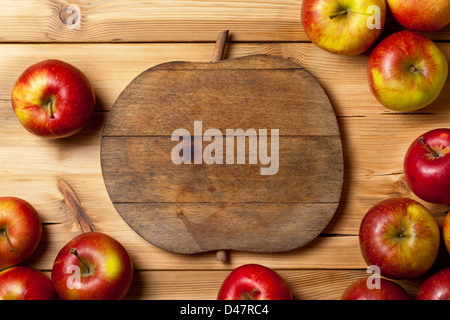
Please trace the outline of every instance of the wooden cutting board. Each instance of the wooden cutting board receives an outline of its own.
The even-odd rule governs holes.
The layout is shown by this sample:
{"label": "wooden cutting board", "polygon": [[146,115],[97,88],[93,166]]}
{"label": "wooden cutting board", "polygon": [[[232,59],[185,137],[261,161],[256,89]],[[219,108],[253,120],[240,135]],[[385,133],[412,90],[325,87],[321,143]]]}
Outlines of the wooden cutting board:
{"label": "wooden cutting board", "polygon": [[149,242],[168,251],[188,254],[229,249],[259,252],[280,252],[300,247],[313,239],[325,228],[338,207],[343,183],[343,155],[339,130],[333,109],[327,96],[317,80],[301,66],[289,60],[269,55],[255,55],[210,63],[170,62],[148,69],[134,79],[119,96],[110,113],[104,128],[101,147],[101,164],[106,188],[117,211],[133,230]]}

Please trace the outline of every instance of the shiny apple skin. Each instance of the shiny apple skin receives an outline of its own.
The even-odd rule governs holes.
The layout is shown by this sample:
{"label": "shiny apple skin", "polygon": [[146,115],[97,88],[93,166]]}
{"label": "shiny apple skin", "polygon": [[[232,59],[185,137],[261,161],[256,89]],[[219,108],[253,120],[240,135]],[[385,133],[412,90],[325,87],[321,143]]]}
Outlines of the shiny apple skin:
{"label": "shiny apple skin", "polygon": [[420,288],[416,297],[416,300],[450,300],[450,268],[445,268],[436,272],[426,279],[422,284]]}
{"label": "shiny apple skin", "polygon": [[431,203],[450,204],[450,129],[442,128],[429,131],[419,137],[411,144],[406,153],[404,161],[404,167],[405,177],[408,185],[415,195],[423,200]]}
{"label": "shiny apple skin", "polygon": [[[131,285],[133,277],[133,263],[130,256],[124,247],[116,240],[110,236],[100,232],[87,232],[77,236],[70,241],[61,249],[56,258],[53,266],[51,276],[53,284],[60,298],[64,300],[120,300],[126,295]],[[74,286],[69,287],[69,278],[74,276],[74,266],[78,267],[80,278],[79,277],[80,289]],[[87,273],[83,272],[83,266],[79,259],[70,252],[72,248],[76,249],[80,257],[89,265],[90,271]]]}
{"label": "shiny apple skin", "polygon": [[[20,123],[29,131],[36,135],[50,139],[63,138],[73,135],[82,129],[88,122],[94,110],[95,104],[95,95],[91,84],[87,77],[76,67],[61,60],[49,59],[37,63],[27,68],[16,81],[13,87],[11,98],[13,109]],[[50,100],[54,102],[52,116],[50,116],[47,105]]]}
{"label": "shiny apple skin", "polygon": [[[8,268],[16,265],[22,262],[31,256],[36,249],[41,239],[42,233],[42,224],[38,213],[34,207],[28,202],[20,198],[14,197],[0,197],[0,269]],[[11,243],[11,250],[6,235],[3,233],[6,232]]]}
{"label": "shiny apple skin", "polygon": [[21,266],[17,266],[0,271],[0,300],[55,300],[57,297],[51,281],[47,276],[40,271],[29,267]]}
{"label": "shiny apple skin", "polygon": [[293,298],[292,293],[288,285],[280,275],[270,268],[256,264],[247,264],[236,268],[228,275],[222,284],[217,296],[217,300],[292,300]]}
{"label": "shiny apple skin", "polygon": [[[329,0],[303,0],[301,10],[301,19],[303,27],[309,39],[316,45],[322,49],[335,54],[346,55],[357,55],[367,50],[379,37],[384,27],[386,15],[386,4],[384,0],[347,0],[343,1]],[[380,28],[369,29],[367,26],[367,21],[370,15],[367,14],[367,9],[374,4],[380,8]],[[344,9],[348,9],[347,14],[330,19],[330,16],[339,12]]]}
{"label": "shiny apple skin", "polygon": [[438,224],[429,210],[417,201],[407,198],[391,198],[379,202],[368,210],[361,223],[359,234],[359,242],[362,255],[367,264],[378,266],[382,276],[392,279],[410,279],[418,277],[428,271],[436,261],[440,243],[440,233]]}
{"label": "shiny apple skin", "polygon": [[356,281],[346,288],[344,292],[341,297],[341,300],[412,300],[406,291],[398,284],[388,279],[380,278],[380,289],[375,288],[371,289],[367,286],[368,277]]}
{"label": "shiny apple skin", "polygon": [[446,0],[387,0],[387,3],[396,21],[406,28],[411,30],[427,32],[436,31],[446,26],[450,21],[450,1]]}
{"label": "shiny apple skin", "polygon": [[370,90],[379,102],[387,108],[396,111],[408,112],[421,109],[431,104],[440,94],[448,76],[448,63],[445,55],[432,40],[418,33],[408,30],[404,30],[390,35],[381,41],[370,54],[367,66],[367,73]]}

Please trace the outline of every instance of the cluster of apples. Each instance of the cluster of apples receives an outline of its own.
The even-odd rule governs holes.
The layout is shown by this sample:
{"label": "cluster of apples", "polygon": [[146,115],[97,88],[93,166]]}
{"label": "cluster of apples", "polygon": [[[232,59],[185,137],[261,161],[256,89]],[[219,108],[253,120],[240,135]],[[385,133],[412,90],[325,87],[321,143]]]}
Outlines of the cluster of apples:
{"label": "cluster of apples", "polygon": [[[38,212],[29,202],[16,197],[0,197],[0,271],[0,299],[39,300],[55,299],[74,300],[78,299],[87,300],[111,300],[122,299],[130,288],[133,276],[133,261],[123,245],[109,235],[99,232],[85,232],[72,239],[60,250],[54,261],[50,278],[40,271],[30,267],[19,265],[34,253],[40,241],[42,233],[42,225]],[[79,132],[88,122],[93,112],[95,104],[95,93],[88,78],[75,66],[59,60],[44,60],[29,67],[19,76],[12,90],[12,105],[17,117],[25,129],[38,136],[51,139],[66,138]]]}
{"label": "cluster of apples", "polygon": [[[441,241],[441,234],[440,229],[432,213],[422,204],[415,200],[407,198],[390,198],[375,204],[366,214],[362,220],[359,232],[359,239],[362,256],[369,266],[378,266],[380,275],[390,279],[412,279],[425,275],[433,266],[437,258]],[[405,177],[408,185],[415,195],[422,200],[431,203],[450,205],[450,129],[435,129],[427,132],[414,140],[407,150],[404,160],[404,167]],[[364,280],[360,280],[350,286],[343,295],[343,299],[410,299],[401,286],[384,278],[379,289],[369,288]],[[450,299],[450,266],[436,272],[424,281],[415,299],[422,300],[437,300]],[[442,228],[442,236],[446,249],[450,255],[450,213],[447,213]]]}
{"label": "cluster of apples", "polygon": [[[385,24],[387,7],[399,24],[408,29],[394,33],[381,40],[369,55],[367,70],[368,81],[371,91],[380,103],[387,108],[398,111],[415,111],[430,105],[440,94],[448,76],[448,65],[446,57],[433,41],[418,32],[432,32],[445,27],[450,21],[450,1],[444,0],[423,1],[419,0],[366,0],[360,1],[304,0],[302,4],[302,23],[308,37],[319,47],[334,54],[357,55],[369,49],[379,37]],[[359,238],[361,252],[368,265],[379,268],[382,279],[380,288],[368,288],[367,279],[358,280],[344,292],[342,299],[411,299],[402,287],[389,279],[411,279],[424,275],[433,265],[437,257],[440,243],[440,229],[432,213],[423,204],[408,198],[390,198],[377,203],[365,215],[360,225]],[[414,141],[406,152],[404,163],[404,170],[407,183],[415,195],[426,202],[450,205],[450,129],[436,129],[425,133]],[[450,267],[436,273],[424,282],[416,299],[450,299]],[[450,254],[450,214],[447,214],[443,227],[444,242]]]}
{"label": "cluster of apples", "polygon": [[0,271],[0,300],[52,300],[56,299],[71,300],[113,300],[122,299],[130,288],[133,276],[133,263],[127,251],[117,240],[101,232],[86,232],[77,236],[67,243],[59,252],[54,261],[50,278],[40,271],[31,267],[22,265],[35,251],[41,239],[42,233],[42,227],[41,220],[37,211],[28,201],[15,197],[0,197]]}
{"label": "cluster of apples", "polygon": [[429,32],[438,30],[446,26],[450,21],[450,2],[446,0],[435,0],[431,1],[417,0],[354,0],[346,1],[324,0],[303,0],[301,14],[303,27],[310,40],[319,47],[334,54],[351,55],[358,55],[368,50],[380,36],[385,25],[387,6],[391,11],[394,17],[402,26],[408,29],[394,33],[381,40],[370,54],[367,67],[368,83],[372,93],[382,105],[389,109],[399,111],[412,111],[421,109],[431,104],[440,94],[448,76],[448,64],[445,56],[433,41],[418,32],[423,31]]}

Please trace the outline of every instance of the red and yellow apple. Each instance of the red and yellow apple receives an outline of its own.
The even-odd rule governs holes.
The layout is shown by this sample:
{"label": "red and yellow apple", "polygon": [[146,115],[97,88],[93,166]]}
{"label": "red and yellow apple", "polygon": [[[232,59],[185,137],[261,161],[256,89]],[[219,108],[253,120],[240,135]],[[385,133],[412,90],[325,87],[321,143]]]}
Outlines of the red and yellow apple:
{"label": "red and yellow apple", "polygon": [[450,268],[444,268],[434,273],[423,282],[420,288],[416,297],[417,300],[450,300]]}
{"label": "red and yellow apple", "polygon": [[42,233],[42,224],[38,213],[32,205],[25,200],[15,197],[0,197],[0,269],[2,269],[17,265],[32,255],[37,247],[40,241]]}
{"label": "red and yellow apple", "polygon": [[376,286],[368,286],[367,282],[370,281],[369,277],[366,278],[363,278],[356,281],[347,287],[341,297],[341,300],[411,300],[411,298],[404,289],[397,283],[390,280],[384,278],[380,278],[379,285],[378,289]]}
{"label": "red and yellow apple", "polygon": [[367,50],[376,40],[380,35],[385,24],[386,12],[386,5],[385,0],[349,0],[345,1],[327,0],[303,0],[301,10],[301,18],[303,27],[309,39],[320,48],[335,54],[350,55],[357,55]]}
{"label": "red and yellow apple", "polygon": [[133,263],[126,249],[116,240],[110,236],[100,232],[87,232],[77,236],[70,241],[61,249],[56,258],[53,266],[51,276],[53,284],[60,298],[64,300],[118,300],[123,298],[130,288],[133,276]]}
{"label": "red and yellow apple", "polygon": [[63,138],[75,134],[85,126],[93,113],[95,104],[95,95],[92,86],[85,74],[71,64],[59,60],[49,59],[35,64],[27,68],[16,81],[11,93],[12,106],[19,121],[27,130],[39,136],[50,138]]}
{"label": "red and yellow apple", "polygon": [[374,265],[378,267],[382,276],[393,279],[409,279],[418,277],[428,271],[436,260],[440,243],[440,232],[437,222],[429,210],[417,201],[406,198],[391,198],[379,202],[369,209],[362,220],[359,232],[359,240],[362,256],[368,265]]}
{"label": "red and yellow apple", "polygon": [[405,30],[390,35],[382,40],[375,48],[370,55],[367,67],[367,71],[369,86],[373,94],[384,107],[397,111],[412,111],[424,108],[436,100],[442,90],[448,75],[448,65],[446,57],[433,41],[426,37],[413,31]]}
{"label": "red and yellow apple", "polygon": [[395,19],[404,27],[411,30],[429,32],[438,30],[446,26],[450,21],[450,1],[446,0],[387,0],[387,3]]}
{"label": "red and yellow apple", "polygon": [[444,128],[439,128],[427,132],[415,139],[408,149],[404,159],[404,170],[407,183],[415,195],[423,200],[431,203],[450,204],[450,129]]}
{"label": "red and yellow apple", "polygon": [[47,276],[40,271],[30,267],[20,266],[17,266],[0,271],[0,300],[53,300],[57,298],[52,282]]}
{"label": "red and yellow apple", "polygon": [[236,268],[228,275],[222,284],[218,293],[217,300],[292,300],[293,298],[290,288],[283,278],[275,271],[267,267],[257,264],[247,264]]}

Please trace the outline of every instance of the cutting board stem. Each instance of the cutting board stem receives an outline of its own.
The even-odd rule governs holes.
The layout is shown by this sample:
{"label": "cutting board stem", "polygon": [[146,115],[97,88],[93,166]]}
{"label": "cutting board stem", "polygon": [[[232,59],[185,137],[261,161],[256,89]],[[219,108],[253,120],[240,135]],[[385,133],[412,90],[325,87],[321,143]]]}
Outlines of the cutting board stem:
{"label": "cutting board stem", "polygon": [[219,34],[217,38],[215,48],[213,53],[213,57],[211,61],[212,62],[218,62],[222,60],[223,55],[225,48],[229,32],[229,30],[225,30],[220,33]]}
{"label": "cutting board stem", "polygon": [[[229,30],[225,30],[220,33],[219,33],[217,38],[216,43],[211,62],[218,62],[222,60],[227,40],[229,32]],[[216,254],[216,258],[218,261],[225,262],[227,261],[227,255],[226,251],[222,250],[218,250]]]}

